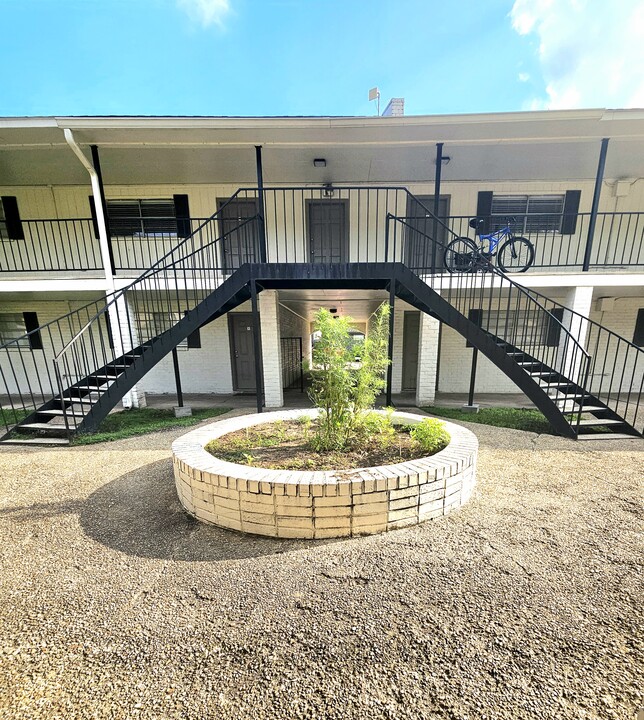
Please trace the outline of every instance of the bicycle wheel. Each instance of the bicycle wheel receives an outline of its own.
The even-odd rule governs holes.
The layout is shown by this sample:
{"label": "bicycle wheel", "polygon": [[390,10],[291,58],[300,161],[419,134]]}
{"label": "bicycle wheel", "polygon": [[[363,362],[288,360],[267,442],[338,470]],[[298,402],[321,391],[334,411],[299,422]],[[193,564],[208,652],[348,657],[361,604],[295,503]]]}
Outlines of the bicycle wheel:
{"label": "bicycle wheel", "polygon": [[467,237],[458,237],[449,243],[445,250],[444,257],[444,263],[447,270],[451,273],[460,273],[471,272],[474,267],[478,253],[477,245]]}
{"label": "bicycle wheel", "polygon": [[534,263],[534,248],[531,242],[525,238],[521,237],[513,237],[505,242],[500,248],[497,254],[497,264],[502,271],[516,273],[524,272]]}

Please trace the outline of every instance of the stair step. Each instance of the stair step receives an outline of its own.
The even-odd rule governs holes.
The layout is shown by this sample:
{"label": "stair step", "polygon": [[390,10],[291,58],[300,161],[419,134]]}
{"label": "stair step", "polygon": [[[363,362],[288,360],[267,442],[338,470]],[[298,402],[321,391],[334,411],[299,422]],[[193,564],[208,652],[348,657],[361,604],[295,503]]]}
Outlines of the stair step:
{"label": "stair step", "polygon": [[581,412],[581,413],[585,413],[602,412],[607,410],[607,408],[599,406],[582,406],[577,408],[569,410],[561,410],[562,414],[569,414]]}
{"label": "stair step", "polygon": [[45,415],[62,416],[83,418],[87,415],[85,413],[77,412],[72,411],[74,410],[69,409],[64,413],[62,409],[51,409],[49,410],[38,410],[37,414],[41,415]]}
{"label": "stair step", "polygon": [[625,421],[619,419],[595,418],[594,419],[580,420],[579,426],[596,426],[617,425],[626,424]]}
{"label": "stair step", "polygon": [[641,440],[642,438],[637,436],[628,434],[606,432],[608,433],[596,433],[578,434],[577,439],[580,440],[616,440],[620,439]]}
{"label": "stair step", "polygon": [[50,423],[43,423],[36,422],[32,423],[28,423],[19,425],[15,427],[15,431],[25,430],[50,431],[59,432],[61,431],[66,432],[66,427],[64,424],[60,424],[54,425]]}
{"label": "stair step", "polygon": [[533,377],[541,377],[557,375],[559,374],[554,371],[528,371],[528,374]]}
{"label": "stair step", "polygon": [[69,440],[66,438],[41,437],[39,438],[7,439],[0,441],[0,444],[5,445],[41,445],[39,446],[48,445],[69,445]]}

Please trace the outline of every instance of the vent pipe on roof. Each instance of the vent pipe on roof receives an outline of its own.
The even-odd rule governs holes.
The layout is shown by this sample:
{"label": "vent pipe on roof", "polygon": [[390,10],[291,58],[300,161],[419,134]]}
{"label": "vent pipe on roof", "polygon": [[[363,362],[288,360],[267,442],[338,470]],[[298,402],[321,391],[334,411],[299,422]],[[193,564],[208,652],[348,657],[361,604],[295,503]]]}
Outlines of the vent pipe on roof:
{"label": "vent pipe on roof", "polygon": [[382,117],[404,116],[404,98],[392,98],[387,105],[385,109],[382,113]]}

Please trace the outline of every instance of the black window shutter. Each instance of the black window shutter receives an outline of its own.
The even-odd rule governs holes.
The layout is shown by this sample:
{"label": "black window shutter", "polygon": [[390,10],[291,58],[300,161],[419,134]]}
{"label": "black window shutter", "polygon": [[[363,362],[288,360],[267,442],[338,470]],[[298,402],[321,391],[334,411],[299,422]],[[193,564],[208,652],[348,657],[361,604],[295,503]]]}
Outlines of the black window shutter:
{"label": "black window shutter", "polygon": [[[482,309],[470,309],[468,312],[468,319],[473,323],[479,327],[481,327],[482,323]],[[466,347],[474,347],[468,340],[466,343]]]}
{"label": "black window shutter", "polygon": [[191,234],[191,229],[189,205],[187,194],[177,194],[173,196],[175,208],[175,213],[177,221],[177,232],[179,237],[186,238]]}
{"label": "black window shutter", "polygon": [[490,233],[491,219],[491,214],[493,195],[493,191],[482,191],[478,192],[476,217],[484,221],[480,232],[485,233]]}
{"label": "black window shutter", "polygon": [[640,347],[644,347],[644,308],[640,308],[638,311],[634,333],[633,338],[633,344]]}
{"label": "black window shutter", "polygon": [[93,196],[89,196],[89,202],[92,222],[95,239],[99,239],[100,235],[99,234],[99,229],[98,224],[95,204]]}
{"label": "black window shutter", "polygon": [[555,347],[559,345],[561,327],[559,323],[562,323],[564,310],[563,308],[553,308],[550,312],[553,317],[549,319],[546,343],[547,347]]}
{"label": "black window shutter", "polygon": [[31,333],[29,336],[29,343],[32,350],[38,349],[42,351],[43,347],[40,331],[38,330],[39,326],[38,318],[36,312],[23,312],[23,318],[27,333]]}
{"label": "black window shutter", "polygon": [[7,231],[9,239],[24,239],[25,237],[18,209],[17,198],[14,196],[2,196],[1,199],[4,212]]}
{"label": "black window shutter", "polygon": [[[200,332],[200,328],[198,328],[187,337],[187,345],[188,349],[196,349],[201,348]],[[188,314],[188,311],[184,311],[184,316]]]}
{"label": "black window shutter", "polygon": [[568,190],[565,195],[563,210],[563,216],[561,228],[561,234],[575,234],[576,228],[581,192],[580,190]]}

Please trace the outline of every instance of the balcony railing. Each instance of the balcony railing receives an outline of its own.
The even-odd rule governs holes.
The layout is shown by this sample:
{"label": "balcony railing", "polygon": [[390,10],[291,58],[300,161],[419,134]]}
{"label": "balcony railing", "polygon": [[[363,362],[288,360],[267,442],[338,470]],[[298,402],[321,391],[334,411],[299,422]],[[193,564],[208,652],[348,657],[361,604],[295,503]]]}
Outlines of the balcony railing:
{"label": "balcony railing", "polygon": [[[468,224],[471,215],[443,217],[437,222],[422,204],[402,187],[353,187],[265,188],[263,198],[267,261],[272,262],[361,262],[399,260],[413,266],[421,256],[425,264],[430,256],[434,272],[442,266],[442,252],[439,248],[453,236],[475,236]],[[73,219],[22,220],[23,239],[0,238],[0,275],[103,271],[96,226],[90,218]],[[513,227],[516,233],[528,237],[535,247],[535,261],[530,271],[578,271],[584,268],[590,213],[578,213],[573,216],[539,216],[517,217]],[[589,264],[589,269],[644,269],[644,212],[598,213]],[[139,274],[169,252],[201,225],[205,219],[178,220],[177,232],[142,232],[127,236],[113,234],[110,241],[116,274],[131,277]],[[241,231],[232,232],[221,248],[216,264],[227,273],[244,262],[261,259],[259,254],[261,226],[251,222]],[[228,225],[260,213],[256,188],[238,190],[216,224],[208,226],[213,237],[200,238],[200,242],[212,242],[215,233],[226,236]],[[408,219],[404,238],[399,238],[396,258],[385,253],[385,230],[387,214]],[[488,232],[505,223],[505,218],[493,216],[486,221]],[[436,237],[436,248],[428,248],[428,237]]]}

